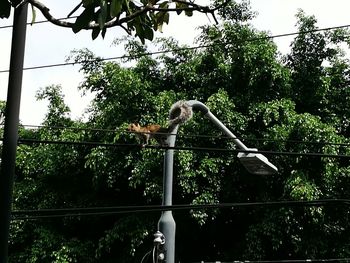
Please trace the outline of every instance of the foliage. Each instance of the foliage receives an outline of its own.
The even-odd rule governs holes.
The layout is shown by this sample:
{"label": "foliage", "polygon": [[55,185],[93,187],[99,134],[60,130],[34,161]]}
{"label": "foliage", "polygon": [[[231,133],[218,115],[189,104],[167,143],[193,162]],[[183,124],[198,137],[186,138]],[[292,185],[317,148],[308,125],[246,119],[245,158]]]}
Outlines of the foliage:
{"label": "foliage", "polygon": [[11,8],[11,3],[9,1],[5,0],[6,1],[1,1],[0,4],[0,18],[8,18],[10,16]]}
{"label": "foliage", "polygon": [[[5,108],[6,102],[4,101],[0,101],[0,124],[1,126],[4,125],[5,117]],[[1,132],[0,134],[2,138],[3,136],[3,129],[0,129],[0,133]]]}
{"label": "foliage", "polygon": [[[172,39],[161,39],[155,43],[165,50],[173,50],[156,57],[146,55],[148,48],[135,40],[123,42],[128,54],[139,55],[128,68],[116,63],[102,61],[87,50],[74,51],[69,59],[82,63],[82,71],[85,77],[79,88],[83,92],[92,92],[95,96],[88,110],[89,118],[85,123],[71,120],[59,86],[50,86],[38,91],[38,98],[50,101],[43,127],[36,130],[21,129],[20,137],[57,142],[50,144],[38,143],[18,146],[14,209],[28,209],[152,205],[161,203],[163,150],[156,147],[140,148],[134,135],[126,131],[127,125],[132,122],[143,124],[158,123],[166,127],[168,112],[172,104],[180,100],[196,99],[206,104],[214,114],[248,146],[271,152],[266,154],[270,161],[278,167],[280,173],[264,177],[249,174],[237,160],[234,143],[197,111],[191,120],[181,126],[176,141],[176,146],[204,148],[202,150],[176,151],[174,169],[174,188],[173,199],[175,204],[207,204],[237,202],[302,201],[325,199],[349,199],[350,168],[349,157],[349,111],[347,103],[348,83],[348,62],[342,57],[340,48],[347,36],[347,31],[322,33],[314,31],[316,19],[301,12],[297,15],[299,28],[305,31],[293,42],[291,54],[282,60],[274,43],[249,25],[246,20],[253,14],[244,7],[241,14],[228,9],[223,23],[215,27],[204,27],[197,41],[207,47],[200,50],[187,49]],[[349,214],[345,206],[327,204],[323,206],[279,206],[227,209],[205,209],[198,211],[176,211],[177,235],[176,249],[178,261],[202,261],[263,260],[336,258],[349,257]],[[159,213],[130,214],[83,217],[77,216],[29,221],[13,221],[11,228],[11,262],[140,262],[152,247],[152,239],[159,217]],[[85,144],[72,144],[67,142],[108,142],[104,145]]]}
{"label": "foliage", "polygon": [[[346,100],[348,97],[348,91],[346,82],[348,78],[348,70],[349,64],[347,60],[342,58],[343,54],[340,43],[346,44],[346,40],[350,33],[348,30],[342,29],[331,31],[317,32],[316,18],[312,16],[310,17],[306,16],[302,10],[297,15],[298,20],[297,27],[302,33],[298,35],[292,44],[292,51],[288,58],[287,63],[292,73],[292,81],[291,83],[293,92],[292,97],[295,102],[299,112],[307,112],[318,115],[324,118],[330,119],[339,114],[334,105],[338,105],[341,107],[348,107],[348,103],[344,103],[342,96]],[[336,117],[334,124],[339,121]]]}
{"label": "foliage", "polygon": [[[187,16],[192,16],[194,11],[212,15],[216,21],[215,11],[227,5],[229,1],[222,2],[214,7],[209,6],[204,6],[197,4],[193,1],[171,0],[143,0],[139,1],[131,0],[85,0],[79,1],[76,7],[69,13],[68,17],[79,11],[80,13],[77,17],[74,23],[63,21],[52,16],[49,8],[38,0],[27,0],[26,2],[32,5],[32,9],[34,20],[36,16],[36,8],[52,23],[58,26],[71,28],[75,34],[84,29],[90,29],[92,33],[92,39],[96,39],[100,33],[104,37],[108,28],[117,26],[122,28],[130,35],[133,33],[144,43],[146,39],[152,41],[154,36],[154,31],[162,31],[163,24],[168,24],[170,20],[170,13],[175,12],[179,15],[183,13]],[[0,18],[9,18],[11,10],[11,5],[16,8],[24,1],[12,0],[3,0],[0,4]]]}

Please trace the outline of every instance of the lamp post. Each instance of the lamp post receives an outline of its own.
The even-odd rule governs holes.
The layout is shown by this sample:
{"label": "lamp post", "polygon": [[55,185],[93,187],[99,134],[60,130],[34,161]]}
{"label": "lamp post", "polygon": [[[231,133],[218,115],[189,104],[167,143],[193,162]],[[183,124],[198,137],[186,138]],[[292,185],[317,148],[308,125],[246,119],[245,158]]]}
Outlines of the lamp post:
{"label": "lamp post", "polygon": [[[237,147],[238,147],[245,152],[239,152],[237,156],[244,166],[250,173],[264,175],[277,173],[278,170],[263,154],[253,153],[258,150],[254,148],[249,148],[242,143],[222,122],[213,115],[205,104],[196,100],[191,100],[187,101],[179,101],[172,106],[169,115],[170,122],[176,118],[181,119],[168,136],[167,141],[169,147],[174,147],[179,124],[186,122],[192,115],[192,110],[197,110],[201,112],[228,136],[232,138]],[[172,211],[163,211],[158,222],[158,230],[165,236],[164,251],[164,256],[157,258],[155,262],[160,262],[164,260],[168,263],[175,263],[175,238],[176,226],[175,221],[172,215]],[[164,156],[163,185],[163,198],[162,205],[167,206],[172,205],[173,173],[173,165],[174,149],[167,149]]]}

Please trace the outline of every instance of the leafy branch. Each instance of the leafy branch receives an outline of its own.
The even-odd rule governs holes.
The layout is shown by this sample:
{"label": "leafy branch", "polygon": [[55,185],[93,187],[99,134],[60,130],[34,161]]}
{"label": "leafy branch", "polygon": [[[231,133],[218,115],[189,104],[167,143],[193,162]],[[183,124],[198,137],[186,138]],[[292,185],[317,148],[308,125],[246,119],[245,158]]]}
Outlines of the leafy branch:
{"label": "leafy branch", "polygon": [[[92,38],[95,39],[100,34],[104,37],[107,29],[118,26],[122,28],[129,34],[135,33],[143,43],[147,39],[152,41],[154,31],[161,31],[164,23],[169,24],[169,14],[175,11],[178,15],[183,12],[188,16],[192,16],[194,12],[198,12],[211,15],[217,24],[218,22],[215,16],[215,12],[219,9],[227,5],[231,0],[226,0],[222,3],[214,7],[196,4],[192,1],[180,0],[168,0],[164,1],[152,0],[141,0],[141,3],[137,0],[83,0],[68,14],[67,18],[79,10],[83,9],[79,16],[76,18],[75,22],[71,22],[55,18],[51,13],[49,8],[44,4],[37,0],[26,0],[25,2],[30,4],[41,12],[48,21],[58,26],[70,28],[76,33],[83,29],[86,30],[92,30]],[[7,14],[1,14],[1,17],[7,17]],[[13,6],[14,1],[10,2]]]}

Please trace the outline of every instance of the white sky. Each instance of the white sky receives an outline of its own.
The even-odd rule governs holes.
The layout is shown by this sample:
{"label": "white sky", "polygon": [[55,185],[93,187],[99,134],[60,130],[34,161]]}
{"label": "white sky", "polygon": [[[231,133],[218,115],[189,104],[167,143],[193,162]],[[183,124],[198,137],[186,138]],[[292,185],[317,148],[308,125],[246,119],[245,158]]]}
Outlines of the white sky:
{"label": "white sky", "polygon": [[[108,30],[104,40],[100,37],[92,42],[90,31],[84,31],[74,34],[69,28],[61,28],[48,23],[44,23],[27,27],[27,37],[24,67],[62,63],[73,49],[87,48],[91,50],[97,55],[103,57],[112,57],[124,55],[122,48],[110,45],[114,38],[125,35],[123,30],[116,28]],[[252,22],[257,29],[268,31],[273,35],[294,32],[298,31],[295,27],[296,22],[295,15],[300,7],[309,15],[315,15],[318,21],[318,27],[323,28],[350,24],[350,0],[335,0],[331,1],[321,0],[251,0],[252,9],[258,12],[258,17]],[[65,100],[71,109],[73,117],[80,116],[88,101],[88,98],[82,98],[77,90],[77,86],[82,79],[82,75],[78,72],[79,65],[24,71],[23,80],[20,119],[23,124],[39,125],[46,111],[46,103],[35,101],[35,94],[38,89],[53,84],[62,84],[65,95]],[[195,37],[200,33],[195,29],[201,25],[211,23],[205,15],[199,14],[191,18],[172,14],[170,20],[170,25],[163,28],[164,33],[157,36],[174,36],[180,43],[192,45]],[[0,70],[7,70],[9,66],[11,39],[11,28],[0,29]],[[75,5],[67,0],[58,1],[52,0],[42,0],[50,9],[53,14],[58,17],[65,17]],[[8,81],[8,73],[0,73],[0,100],[6,100]],[[275,39],[281,52],[286,54],[293,37]],[[0,19],[0,26],[12,24],[12,19]],[[43,20],[38,11],[37,20]],[[29,8],[29,20],[31,20],[31,12]]]}

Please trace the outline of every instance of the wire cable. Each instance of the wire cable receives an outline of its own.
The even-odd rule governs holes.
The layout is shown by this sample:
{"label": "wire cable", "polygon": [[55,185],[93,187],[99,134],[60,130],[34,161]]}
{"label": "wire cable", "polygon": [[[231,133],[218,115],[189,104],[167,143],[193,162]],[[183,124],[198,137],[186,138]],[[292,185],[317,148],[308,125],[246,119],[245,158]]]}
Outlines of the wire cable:
{"label": "wire cable", "polygon": [[[200,45],[189,47],[184,47],[173,49],[150,52],[147,52],[135,55],[125,55],[113,57],[105,58],[100,58],[92,60],[81,61],[77,62],[71,62],[43,65],[27,67],[23,68],[23,70],[33,70],[47,68],[58,67],[79,64],[90,62],[99,61],[117,60],[128,59],[135,59],[140,58],[145,56],[149,56],[162,54],[169,53],[177,51],[194,50],[204,48],[220,45],[227,45],[238,44],[235,42],[227,42],[225,43],[221,42],[209,44],[204,45]],[[267,40],[277,38],[286,37],[303,34],[325,31],[340,29],[346,28],[350,27],[350,25],[342,25],[340,26],[328,27],[324,28],[311,30],[294,32],[269,36],[248,38],[242,41],[242,43],[263,40]],[[10,71],[8,70],[0,70],[0,73],[7,73]]]}
{"label": "wire cable", "polygon": [[128,132],[128,131],[122,128],[115,129],[111,129],[93,128],[88,128],[76,127],[60,126],[56,126],[38,125],[33,125],[27,124],[29,125],[22,125],[20,126],[34,129],[44,129],[63,130],[84,131],[101,132],[111,133],[115,133]]}
{"label": "wire cable", "polygon": [[[191,263],[299,263],[318,262],[350,262],[350,258],[336,258],[330,259],[332,258],[328,259],[295,259],[275,260],[243,260],[223,261],[197,261],[192,262],[191,260]],[[185,263],[187,262],[185,261],[180,261]]]}
{"label": "wire cable", "polygon": [[[176,133],[158,133],[156,132],[152,134],[158,134],[171,135],[176,136],[182,138],[198,138],[219,139],[223,139],[232,140],[239,139],[244,141],[263,142],[292,143],[318,145],[328,145],[341,146],[350,147],[350,143],[321,142],[294,140],[279,140],[273,139],[257,138],[253,138],[239,137],[233,138],[228,136],[216,135],[189,134]],[[63,130],[68,129],[66,130],[85,131],[99,132],[112,133],[136,133],[133,131],[129,131],[125,129],[121,128],[115,129],[90,128],[73,127],[57,126],[33,125],[22,125],[23,127],[34,128],[52,129]]]}
{"label": "wire cable", "polygon": [[[255,150],[231,149],[211,147],[184,147],[178,146],[172,147],[160,145],[146,145],[138,144],[116,143],[107,143],[88,141],[59,141],[47,140],[25,139],[18,139],[18,144],[28,145],[37,144],[69,145],[78,146],[101,147],[109,147],[129,149],[129,150],[146,149],[146,148],[159,150],[161,149],[165,150],[190,151],[218,152],[237,153],[253,153],[270,155],[285,156],[298,156],[313,157],[336,158],[342,158],[349,159],[350,155],[340,154],[330,154],[315,152],[291,152],[264,150]],[[0,139],[1,142],[4,139]]]}
{"label": "wire cable", "polygon": [[81,142],[71,141],[60,141],[46,140],[24,139],[19,139],[17,144],[48,144],[65,145],[86,146],[95,147],[99,146],[106,147],[125,148],[132,149],[144,149],[144,148],[169,150],[170,149],[180,151],[197,151],[212,152],[243,153],[257,153],[269,155],[290,156],[297,156],[316,157],[339,158],[350,158],[350,155],[338,154],[329,154],[313,152],[305,153],[307,152],[284,152],[280,151],[254,150],[228,149],[224,148],[206,147],[183,147],[179,146],[173,147],[158,145],[143,145],[137,144],[115,143],[111,143],[91,142],[85,141]]}
{"label": "wire cable", "polygon": [[89,216],[101,216],[136,213],[146,213],[166,211],[191,210],[216,209],[221,209],[228,208],[232,209],[245,208],[278,207],[315,207],[332,205],[331,206],[339,205],[337,206],[350,206],[350,199],[321,199],[319,200],[310,200],[288,201],[289,200],[281,201],[259,202],[233,203],[200,204],[195,205],[191,204],[173,205],[164,206],[164,205],[127,206],[105,207],[72,208],[54,209],[24,210],[14,210],[12,213],[12,220],[29,220],[36,219],[55,218]]}
{"label": "wire cable", "polygon": [[[28,21],[27,25],[44,24],[43,23],[51,22],[47,20],[37,20],[39,21],[29,22]],[[73,19],[79,17],[77,16],[73,16],[69,17],[59,18],[56,20],[61,21]],[[1,29],[13,28],[13,25],[7,25],[3,26],[0,26],[0,30]]]}

